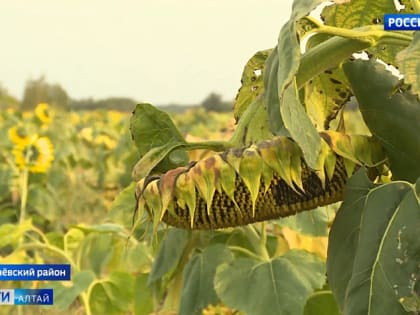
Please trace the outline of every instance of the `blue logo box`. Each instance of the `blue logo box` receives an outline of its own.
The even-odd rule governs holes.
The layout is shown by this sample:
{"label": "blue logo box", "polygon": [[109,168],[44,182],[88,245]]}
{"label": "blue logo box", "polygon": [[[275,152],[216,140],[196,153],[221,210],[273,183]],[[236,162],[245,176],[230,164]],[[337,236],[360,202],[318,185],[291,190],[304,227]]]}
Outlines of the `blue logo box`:
{"label": "blue logo box", "polygon": [[14,280],[23,281],[63,281],[70,280],[71,276],[71,268],[69,264],[0,264],[0,281],[16,281]]}
{"label": "blue logo box", "polygon": [[384,30],[390,30],[409,31],[413,31],[420,30],[420,14],[385,14],[384,17]]}
{"label": "blue logo box", "polygon": [[53,305],[53,289],[0,289],[0,305]]}

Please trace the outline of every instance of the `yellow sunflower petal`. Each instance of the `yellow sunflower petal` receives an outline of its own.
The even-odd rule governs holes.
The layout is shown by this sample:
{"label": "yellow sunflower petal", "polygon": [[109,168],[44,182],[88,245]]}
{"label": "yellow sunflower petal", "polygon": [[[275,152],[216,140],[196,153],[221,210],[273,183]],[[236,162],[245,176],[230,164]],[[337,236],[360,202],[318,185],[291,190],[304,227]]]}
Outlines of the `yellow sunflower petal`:
{"label": "yellow sunflower petal", "polygon": [[21,169],[27,168],[30,172],[37,173],[45,173],[51,166],[52,161],[54,160],[53,145],[48,137],[34,137],[30,140],[32,141],[16,143],[14,148],[12,152],[15,157],[16,165]]}
{"label": "yellow sunflower petal", "polygon": [[26,143],[30,142],[30,138],[27,131],[24,127],[20,125],[17,125],[12,127],[8,130],[8,134],[11,141],[16,144],[22,143]]}
{"label": "yellow sunflower petal", "polygon": [[53,114],[51,109],[49,105],[46,103],[40,103],[36,106],[35,111],[35,116],[40,120],[42,124],[46,124],[47,126],[50,122],[51,124]]}

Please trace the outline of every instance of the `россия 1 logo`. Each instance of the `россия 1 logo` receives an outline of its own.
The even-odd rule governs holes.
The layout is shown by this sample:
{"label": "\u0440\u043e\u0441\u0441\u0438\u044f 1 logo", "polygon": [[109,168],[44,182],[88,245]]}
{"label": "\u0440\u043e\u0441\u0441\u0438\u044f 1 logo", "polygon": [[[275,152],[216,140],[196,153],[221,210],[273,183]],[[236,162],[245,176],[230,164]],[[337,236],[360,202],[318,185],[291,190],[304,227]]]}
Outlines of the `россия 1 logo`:
{"label": "\u0440\u043e\u0441\u0441\u0438\u044f 1 logo", "polygon": [[384,17],[384,30],[390,30],[409,31],[413,31],[420,30],[420,14],[385,14]]}

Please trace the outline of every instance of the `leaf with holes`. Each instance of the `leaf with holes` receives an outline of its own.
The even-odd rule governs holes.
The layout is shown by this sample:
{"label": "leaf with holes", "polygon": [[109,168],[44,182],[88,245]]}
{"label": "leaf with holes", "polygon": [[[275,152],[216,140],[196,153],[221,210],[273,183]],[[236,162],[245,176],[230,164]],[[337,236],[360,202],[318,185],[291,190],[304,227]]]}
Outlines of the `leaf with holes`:
{"label": "leaf with holes", "polygon": [[237,121],[239,120],[243,113],[249,105],[251,103],[264,91],[263,82],[265,63],[266,60],[271,53],[272,49],[265,50],[259,51],[252,56],[247,63],[244,68],[242,75],[241,81],[242,85],[237,93],[234,105],[234,116]]}
{"label": "leaf with holes", "polygon": [[327,70],[306,83],[304,87],[304,102],[307,113],[311,119],[312,122],[318,130],[328,130],[330,127],[330,123],[337,115],[342,107],[349,101],[352,94],[350,89],[349,89],[347,80],[341,68],[334,68],[336,69]]}
{"label": "leaf with holes", "polygon": [[416,276],[420,271],[418,263],[420,256],[420,240],[417,235],[420,228],[420,198],[418,189],[419,179],[416,185],[412,185],[406,182],[396,182],[375,186],[369,181],[363,171],[359,171],[349,182],[344,201],[338,212],[330,233],[327,267],[327,272],[330,285],[344,314],[360,315],[389,314],[406,314],[399,300],[404,297],[409,296],[416,288]]}
{"label": "leaf with holes", "polygon": [[[393,1],[385,0],[353,0],[325,7],[322,13],[322,16],[326,25],[352,29],[353,28],[374,24],[383,24],[383,18],[384,14],[398,13]],[[388,45],[369,48],[367,51],[371,54],[387,63],[394,63],[396,54],[403,48],[399,46]]]}

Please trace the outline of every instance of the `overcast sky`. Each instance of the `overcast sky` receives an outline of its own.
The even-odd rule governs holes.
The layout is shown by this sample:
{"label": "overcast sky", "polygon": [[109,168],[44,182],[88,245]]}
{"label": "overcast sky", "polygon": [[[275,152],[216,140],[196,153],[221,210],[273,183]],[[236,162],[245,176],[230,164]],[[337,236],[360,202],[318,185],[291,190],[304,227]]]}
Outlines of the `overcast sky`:
{"label": "overcast sky", "polygon": [[165,104],[171,102],[192,104],[199,102],[212,91],[219,93],[226,99],[232,99],[240,85],[240,78],[244,64],[256,51],[274,46],[281,27],[289,17],[292,0],[111,0],[0,0],[0,83],[21,100],[25,81],[45,75],[48,82],[61,84],[73,98],[121,96],[131,97],[139,101],[148,101],[154,104]]}

